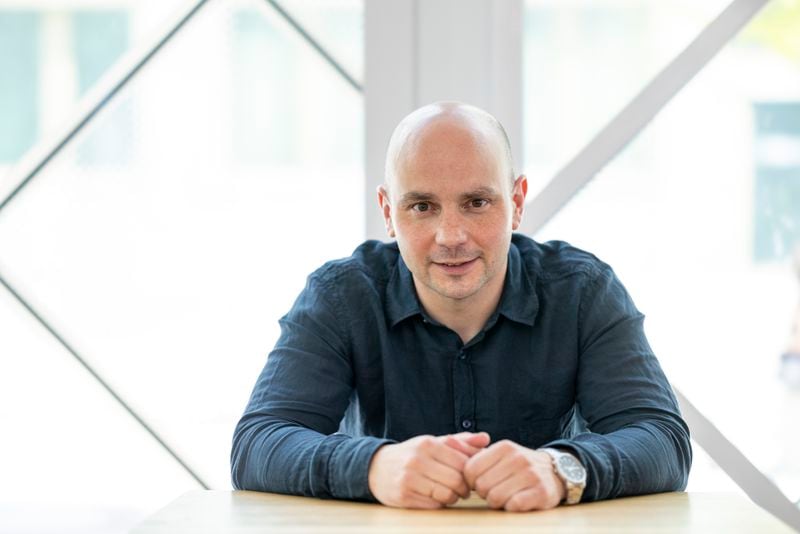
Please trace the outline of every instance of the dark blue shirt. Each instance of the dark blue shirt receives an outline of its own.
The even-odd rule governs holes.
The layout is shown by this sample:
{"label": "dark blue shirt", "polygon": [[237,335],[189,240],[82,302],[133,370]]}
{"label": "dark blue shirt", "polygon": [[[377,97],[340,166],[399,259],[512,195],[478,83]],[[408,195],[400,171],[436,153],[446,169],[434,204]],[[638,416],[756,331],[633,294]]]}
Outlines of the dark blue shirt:
{"label": "dark blue shirt", "polygon": [[689,434],[671,389],[643,333],[643,318],[610,267],[590,254],[560,242],[539,243],[515,233],[509,252],[508,268],[499,305],[482,330],[465,345],[455,332],[431,319],[420,305],[411,276],[394,243],[365,242],[349,258],[330,262],[312,274],[291,310],[280,320],[281,335],[264,368],[234,435],[231,461],[233,485],[237,488],[331,498],[374,500],[367,486],[370,459],[380,445],[424,434],[440,435],[465,431],[488,431],[493,441],[509,439],[532,449],[548,445],[575,453],[588,471],[583,500],[684,489],[691,462]]}

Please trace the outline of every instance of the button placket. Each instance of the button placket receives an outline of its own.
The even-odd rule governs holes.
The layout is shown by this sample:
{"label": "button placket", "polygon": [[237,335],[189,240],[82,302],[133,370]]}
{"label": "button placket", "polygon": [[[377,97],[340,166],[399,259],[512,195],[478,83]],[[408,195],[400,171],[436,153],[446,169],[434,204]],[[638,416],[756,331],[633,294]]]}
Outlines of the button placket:
{"label": "button placket", "polygon": [[462,347],[456,352],[453,367],[453,389],[455,413],[455,419],[454,423],[457,431],[461,431],[465,430],[470,431],[474,430],[474,405],[475,407],[473,376],[471,367],[468,356],[468,351]]}

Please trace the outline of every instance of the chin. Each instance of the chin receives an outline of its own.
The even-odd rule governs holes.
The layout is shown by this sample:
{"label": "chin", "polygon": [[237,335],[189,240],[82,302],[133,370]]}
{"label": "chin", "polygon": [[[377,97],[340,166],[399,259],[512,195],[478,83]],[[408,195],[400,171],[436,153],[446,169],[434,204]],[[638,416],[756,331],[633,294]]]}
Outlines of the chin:
{"label": "chin", "polygon": [[462,300],[471,297],[479,291],[480,287],[473,287],[475,286],[466,287],[462,286],[458,287],[438,285],[437,290],[438,293],[448,298],[456,300]]}

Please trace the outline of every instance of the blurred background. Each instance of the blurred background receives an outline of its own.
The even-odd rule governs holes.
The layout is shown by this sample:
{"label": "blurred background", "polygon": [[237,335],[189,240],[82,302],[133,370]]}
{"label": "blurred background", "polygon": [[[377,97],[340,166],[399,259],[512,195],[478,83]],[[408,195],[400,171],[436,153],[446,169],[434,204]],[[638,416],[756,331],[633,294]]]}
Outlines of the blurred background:
{"label": "blurred background", "polygon": [[[163,38],[196,3],[177,0],[0,0],[0,321],[0,532],[123,532],[185,491],[203,488],[228,489],[231,433],[278,333],[277,319],[286,312],[311,271],[329,259],[345,256],[373,232],[367,222],[373,209],[365,152],[365,0],[208,0],[168,41]],[[800,266],[800,0],[770,0],[613,160],[533,236],[538,240],[563,239],[611,263],[647,318],[647,334],[671,381],[791,502],[800,502]],[[517,167],[530,178],[530,199],[729,4],[729,0],[526,0],[521,3],[521,137],[515,139]],[[689,491],[742,491],[697,443]],[[184,463],[183,467],[75,358],[77,354]],[[161,40],[164,46],[109,99],[106,95]],[[98,103],[104,104],[74,136],[66,135]]]}

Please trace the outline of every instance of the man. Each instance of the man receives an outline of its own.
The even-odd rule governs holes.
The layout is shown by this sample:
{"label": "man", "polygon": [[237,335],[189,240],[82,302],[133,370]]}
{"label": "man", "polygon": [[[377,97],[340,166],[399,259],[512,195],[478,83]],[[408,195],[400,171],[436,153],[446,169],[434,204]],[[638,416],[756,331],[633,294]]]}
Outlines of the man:
{"label": "man", "polygon": [[236,488],[334,498],[372,500],[397,507],[436,508],[451,504],[475,490],[492,507],[518,512],[625,495],[683,489],[691,462],[689,435],[670,387],[645,338],[642,317],[611,269],[592,255],[558,241],[541,244],[512,232],[520,225],[527,188],[526,176],[514,177],[508,140],[499,122],[483,110],[457,103],[436,103],[413,112],[398,125],[388,147],[385,183],[377,192],[391,245],[368,240],[347,259],[330,262],[312,274],[290,312],[280,320],[282,331],[234,434],[231,477]]}

